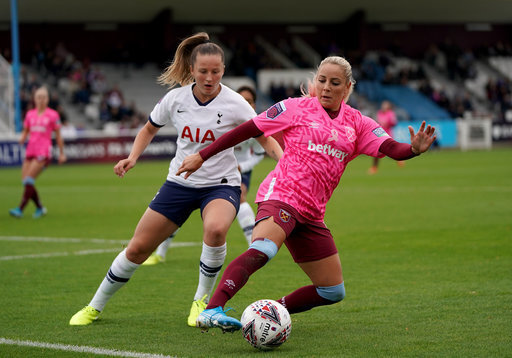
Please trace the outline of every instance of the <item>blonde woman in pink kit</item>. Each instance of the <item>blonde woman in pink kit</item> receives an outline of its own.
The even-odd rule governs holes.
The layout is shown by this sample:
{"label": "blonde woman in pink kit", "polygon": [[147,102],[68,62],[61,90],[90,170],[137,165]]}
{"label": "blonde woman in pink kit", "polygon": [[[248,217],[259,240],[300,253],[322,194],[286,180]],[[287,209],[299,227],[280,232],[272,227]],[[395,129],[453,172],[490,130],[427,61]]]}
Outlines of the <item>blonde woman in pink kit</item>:
{"label": "blonde woman in pink kit", "polygon": [[[383,101],[380,108],[377,113],[377,121],[390,137],[393,138],[393,128],[398,124],[396,117],[395,112],[393,111],[391,102],[387,101]],[[378,173],[378,168],[379,158],[375,157],[373,160],[373,164],[367,172],[372,175]],[[404,161],[396,161],[399,166],[404,166]]]}
{"label": "blonde woman in pink kit", "polygon": [[282,130],[285,147],[283,155],[277,164],[260,185],[256,198],[258,207],[251,245],[246,251],[231,262],[225,270],[221,280],[207,306],[196,321],[196,326],[205,329],[217,327],[225,331],[234,331],[241,328],[241,324],[236,318],[225,315],[224,306],[246,283],[251,275],[262,267],[276,255],[283,244],[287,246],[293,259],[311,280],[311,285],[301,287],[278,300],[292,315],[323,305],[330,305],[340,301],[346,296],[341,263],[333,237],[324,222],[325,208],[349,162],[361,154],[377,157],[386,155],[396,160],[410,159],[428,150],[435,139],[435,129],[423,121],[417,133],[409,126],[412,145],[396,142],[373,120],[345,104],[355,85],[350,64],[343,57],[331,56],[322,61],[305,96],[300,98],[290,98],[274,105],[251,120],[226,133],[204,149],[185,158],[176,174],[189,178],[208,159],[219,152],[249,138],[263,133],[266,137]]}
{"label": "blonde woman in pink kit", "polygon": [[37,206],[32,218],[39,218],[47,214],[47,210],[42,204],[35,186],[35,181],[41,173],[49,164],[51,160],[52,142],[52,135],[55,131],[57,145],[59,148],[59,156],[58,160],[59,164],[63,163],[67,160],[64,151],[64,143],[60,133],[61,124],[58,112],[48,107],[49,97],[49,93],[46,87],[40,87],[35,92],[34,96],[35,108],[27,112],[24,122],[23,130],[19,141],[20,145],[24,145],[28,135],[29,138],[25,153],[25,157],[22,167],[22,183],[24,186],[24,192],[19,206],[9,210],[9,214],[14,217],[19,218],[23,217],[23,211],[30,200]]}

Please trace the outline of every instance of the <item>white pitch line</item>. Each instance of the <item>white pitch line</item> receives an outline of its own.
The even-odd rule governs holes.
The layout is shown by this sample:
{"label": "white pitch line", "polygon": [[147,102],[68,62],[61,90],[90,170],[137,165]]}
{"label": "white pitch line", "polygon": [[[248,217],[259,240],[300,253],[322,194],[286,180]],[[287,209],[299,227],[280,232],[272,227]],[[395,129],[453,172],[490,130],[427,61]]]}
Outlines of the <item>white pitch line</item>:
{"label": "white pitch line", "polygon": [[[56,252],[36,254],[17,255],[9,256],[0,256],[0,261],[4,261],[24,259],[43,258],[68,256],[79,255],[86,255],[106,253],[119,252],[121,248],[102,249],[93,249],[70,252]],[[34,241],[43,242],[59,242],[63,243],[90,242],[93,240],[97,243],[110,243],[121,244],[126,243],[129,241],[114,240],[93,239],[63,238],[32,237],[7,236],[0,236],[0,241],[34,242]],[[169,246],[174,247],[183,247],[198,246],[203,243],[198,242],[174,242]]]}
{"label": "white pitch line", "polygon": [[82,242],[95,243],[100,243],[119,244],[128,243],[130,240],[117,240],[101,239],[93,238],[89,239],[75,238],[62,238],[40,237],[35,237],[27,236],[29,237],[15,236],[0,236],[0,241],[17,241],[22,242],[20,241],[37,242],[53,242],[76,243]]}
{"label": "white pitch line", "polygon": [[60,344],[23,340],[14,340],[0,337],[0,344],[9,345],[33,347],[66,351],[102,355],[139,358],[174,358],[167,355],[157,354],[115,350],[86,346],[81,346]]}
{"label": "white pitch line", "polygon": [[118,252],[120,251],[119,247],[114,249],[107,249],[87,250],[71,252],[58,252],[38,254],[17,255],[15,256],[0,256],[0,261],[17,260],[21,259],[34,258],[41,258],[58,257],[76,255],[84,255],[104,253],[114,252]]}

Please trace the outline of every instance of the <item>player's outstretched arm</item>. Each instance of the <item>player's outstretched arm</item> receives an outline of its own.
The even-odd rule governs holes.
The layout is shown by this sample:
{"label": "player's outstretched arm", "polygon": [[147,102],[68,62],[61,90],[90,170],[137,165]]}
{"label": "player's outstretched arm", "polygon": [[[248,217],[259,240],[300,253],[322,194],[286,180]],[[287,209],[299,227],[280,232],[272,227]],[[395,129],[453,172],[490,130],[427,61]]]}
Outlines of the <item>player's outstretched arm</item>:
{"label": "player's outstretched arm", "polygon": [[379,152],[395,160],[407,160],[419,155],[428,150],[436,138],[435,134],[435,128],[428,125],[425,130],[425,122],[422,122],[417,133],[414,133],[413,127],[409,126],[409,129],[411,137],[411,144],[403,143],[398,142],[391,138],[386,139],[379,148]]}
{"label": "player's outstretched arm", "polygon": [[134,167],[138,159],[145,149],[149,144],[157,133],[159,128],[154,126],[148,121],[145,126],[141,128],[136,137],[131,151],[129,157],[125,159],[119,161],[114,167],[114,173],[118,176],[122,178],[130,169]]}
{"label": "player's outstretched arm", "polygon": [[204,161],[200,154],[198,153],[193,153],[195,154],[188,155],[183,161],[176,173],[177,176],[182,175],[180,174],[185,173],[184,178],[186,179],[193,173],[201,167],[204,162]]}
{"label": "player's outstretched arm", "polygon": [[66,162],[67,158],[64,152],[64,141],[61,134],[60,129],[58,129],[55,131],[56,137],[56,141],[58,145],[59,149],[59,154],[58,163],[61,164],[65,162]]}
{"label": "player's outstretched arm", "polygon": [[264,135],[260,135],[262,136],[256,137],[256,139],[265,150],[267,154],[275,160],[278,161],[282,157],[283,153],[283,151],[281,147],[277,141],[272,137],[271,136],[267,137],[264,136]]}
{"label": "player's outstretched arm", "polygon": [[194,172],[199,169],[204,161],[209,159],[212,156],[226,149],[234,146],[241,142],[250,138],[259,136],[263,134],[254,123],[253,120],[249,120],[224,134],[208,146],[199,152],[186,157],[177,171],[176,176],[185,173],[184,179],[186,179]]}
{"label": "player's outstretched arm", "polygon": [[411,140],[411,150],[414,154],[418,155],[427,151],[435,140],[437,138],[434,134],[436,129],[430,125],[426,126],[426,122],[424,120],[421,124],[419,129],[417,133],[414,133],[414,129],[410,126],[408,127],[410,132]]}

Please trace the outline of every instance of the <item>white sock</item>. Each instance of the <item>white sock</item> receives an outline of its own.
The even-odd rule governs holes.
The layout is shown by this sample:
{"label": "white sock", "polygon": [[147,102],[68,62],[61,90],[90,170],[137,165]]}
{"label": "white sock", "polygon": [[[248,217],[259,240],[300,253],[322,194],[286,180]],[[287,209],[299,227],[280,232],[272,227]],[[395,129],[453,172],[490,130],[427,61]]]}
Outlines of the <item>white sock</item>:
{"label": "white sock", "polygon": [[218,276],[225,259],[227,250],[225,244],[219,247],[211,247],[203,243],[202,254],[201,253],[199,272],[199,283],[193,301],[201,299],[204,295],[208,295],[206,302],[209,300]]}
{"label": "white sock", "polygon": [[179,229],[177,229],[170,237],[162,242],[158,247],[155,253],[165,259],[168,249]]}
{"label": "white sock", "polygon": [[124,249],[114,260],[106,276],[100,285],[89,305],[101,312],[108,301],[131,277],[135,271],[140,265],[129,261],[126,257],[126,249]]}
{"label": "white sock", "polygon": [[255,221],[255,215],[252,208],[248,202],[240,203],[239,213],[238,211],[237,217],[239,224],[243,231],[246,239],[249,245],[251,244],[252,236],[252,232],[254,227]]}

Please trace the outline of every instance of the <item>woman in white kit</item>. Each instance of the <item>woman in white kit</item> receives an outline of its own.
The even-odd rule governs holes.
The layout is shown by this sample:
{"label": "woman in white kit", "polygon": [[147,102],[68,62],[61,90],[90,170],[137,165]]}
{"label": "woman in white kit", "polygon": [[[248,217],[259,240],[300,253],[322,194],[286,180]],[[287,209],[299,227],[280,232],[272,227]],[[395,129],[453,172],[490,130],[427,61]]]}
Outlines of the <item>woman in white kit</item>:
{"label": "woman in white kit", "polygon": [[[241,174],[241,193],[239,210],[237,216],[237,220],[243,232],[248,245],[251,245],[252,233],[255,222],[255,215],[251,206],[247,201],[247,195],[250,185],[253,168],[264,158],[265,151],[261,146],[254,138],[250,138],[249,140],[245,141],[234,147],[235,156],[238,163],[238,168]],[[162,242],[155,251],[143,264],[149,266],[158,264],[165,261],[168,250],[178,231],[178,230],[167,239]],[[246,86],[242,86],[236,91],[243,96],[251,106],[256,110],[256,92],[252,87]],[[196,302],[197,304],[206,306],[205,302],[201,300]],[[194,322],[190,322],[189,325],[195,324]]]}
{"label": "woman in white kit", "polygon": [[[199,281],[188,320],[195,325],[196,318],[203,309],[212,291],[226,255],[226,234],[238,211],[240,200],[240,187],[241,181],[233,149],[226,150],[209,160],[196,174],[193,180],[185,180],[175,174],[180,164],[187,155],[195,153],[206,147],[223,134],[254,117],[256,113],[243,97],[220,83],[224,72],[224,52],[219,46],[209,41],[208,33],[198,33],[183,40],[178,47],[173,62],[159,77],[159,82],[172,88],[178,84],[183,87],[171,89],[154,108],[147,123],[137,134],[130,155],[117,163],[113,171],[121,178],[136,164],[137,160],[162,126],[170,122],[178,131],[176,156],[171,161],[167,180],[158,191],[140,220],[127,247],[116,257],[90,303],[71,318],[70,325],[87,325],[96,320],[109,299],[128,281],[135,271],[161,243],[179,228],[194,210],[200,209],[203,222],[203,244],[199,268]],[[256,139],[273,159],[278,160],[283,153],[279,144],[271,138],[261,136]]]}

